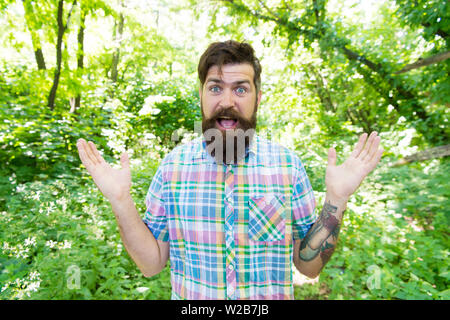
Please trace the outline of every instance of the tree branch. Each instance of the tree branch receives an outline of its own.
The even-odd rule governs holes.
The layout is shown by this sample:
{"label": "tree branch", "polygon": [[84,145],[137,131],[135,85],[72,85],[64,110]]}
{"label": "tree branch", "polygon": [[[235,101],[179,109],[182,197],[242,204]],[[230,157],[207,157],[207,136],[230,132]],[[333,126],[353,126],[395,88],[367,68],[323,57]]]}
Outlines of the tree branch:
{"label": "tree branch", "polygon": [[400,70],[396,72],[395,73],[395,74],[399,74],[407,72],[411,70],[426,66],[432,64],[440,62],[450,58],[450,51],[446,51],[448,52],[443,52],[424,59],[423,58],[419,58],[419,60],[411,64],[409,64],[405,66]]}
{"label": "tree branch", "polygon": [[68,14],[65,26],[64,27],[64,31],[68,28],[72,12],[77,3],[77,0],[74,0],[72,4],[72,6]]}
{"label": "tree branch", "polygon": [[[356,66],[359,72],[364,75],[365,80],[368,84],[373,85],[370,80],[376,79],[372,76],[376,75],[391,86],[390,90],[378,85],[374,87],[386,101],[393,105],[399,114],[404,116],[408,119],[415,120],[418,118],[422,120],[428,120],[430,117],[424,107],[419,101],[417,93],[400,82],[396,80],[392,74],[386,70],[383,64],[374,62],[363,55],[348,48],[351,42],[349,39],[340,37],[333,31],[332,36],[328,37],[329,47],[333,47],[344,55],[348,60],[357,62]],[[249,8],[242,1],[232,0],[220,0],[230,6],[239,11],[264,21],[272,21],[276,23],[281,27],[286,28],[288,32],[296,33],[298,37],[302,36],[312,40],[320,40],[324,38],[330,30],[323,29],[319,29],[300,18],[289,20],[283,16],[277,16],[277,18],[261,14],[257,11]],[[408,104],[401,104],[397,101],[408,101]],[[414,112],[410,112],[412,108]]]}
{"label": "tree branch", "polygon": [[438,158],[443,157],[450,156],[450,145],[444,145],[442,146],[441,146],[425,150],[411,155],[401,159],[394,163],[393,163],[389,165],[394,167],[417,161],[421,161]]}
{"label": "tree branch", "polygon": [[363,56],[349,49],[345,46],[344,47],[343,45],[342,50],[344,54],[349,60],[353,60],[358,61],[367,66],[373,71],[377,73],[383,73],[381,65],[379,63],[375,63]]}

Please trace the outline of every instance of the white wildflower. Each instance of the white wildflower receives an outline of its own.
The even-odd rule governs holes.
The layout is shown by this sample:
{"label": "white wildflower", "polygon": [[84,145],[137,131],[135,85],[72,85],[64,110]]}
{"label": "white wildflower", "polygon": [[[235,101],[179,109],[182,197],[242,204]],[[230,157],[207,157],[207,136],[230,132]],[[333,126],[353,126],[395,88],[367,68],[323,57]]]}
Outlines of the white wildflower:
{"label": "white wildflower", "polygon": [[25,259],[29,257],[28,252],[29,252],[29,248],[23,248],[22,245],[18,245],[18,250],[16,252],[16,256],[17,258],[21,258]]}
{"label": "white wildflower", "polygon": [[64,212],[66,212],[68,201],[66,198],[63,198],[56,200],[56,203],[59,205],[61,205],[63,213]]}
{"label": "white wildflower", "polygon": [[47,206],[47,211],[46,216],[47,216],[55,210],[55,204],[54,202],[50,202],[48,208]]}
{"label": "white wildflower", "polygon": [[40,200],[40,197],[41,191],[37,191],[34,195],[31,196],[32,199],[38,201]]}
{"label": "white wildflower", "polygon": [[28,286],[26,290],[27,292],[26,291],[27,296],[30,296],[30,292],[32,291],[36,292],[40,286],[40,281],[38,282],[31,282]]}
{"label": "white wildflower", "polygon": [[66,240],[63,240],[65,241],[61,243],[57,246],[61,249],[70,249],[72,244],[70,241]]}
{"label": "white wildflower", "polygon": [[4,242],[2,246],[2,248],[4,251],[8,251],[12,249],[10,247],[8,243],[8,242]]}
{"label": "white wildflower", "polygon": [[135,289],[140,293],[143,293],[147,291],[148,290],[150,289],[147,287],[139,287]]}
{"label": "white wildflower", "polygon": [[36,246],[36,237],[27,237],[29,238],[25,239],[25,246],[34,246],[32,247]]}
{"label": "white wildflower", "polygon": [[44,244],[50,248],[54,248],[58,243],[57,242],[52,240],[49,240]]}
{"label": "white wildflower", "polygon": [[40,280],[40,273],[36,271],[32,271],[29,275],[29,279],[32,280]]}

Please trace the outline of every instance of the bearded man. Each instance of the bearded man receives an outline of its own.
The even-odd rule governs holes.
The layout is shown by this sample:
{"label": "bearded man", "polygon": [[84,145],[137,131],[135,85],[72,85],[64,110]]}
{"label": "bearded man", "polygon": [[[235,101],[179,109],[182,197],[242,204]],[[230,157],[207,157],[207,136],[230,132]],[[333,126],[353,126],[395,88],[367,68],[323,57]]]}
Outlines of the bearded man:
{"label": "bearded man", "polygon": [[347,201],[380,160],[383,150],[379,148],[380,140],[376,132],[361,135],[350,157],[342,165],[336,166],[336,150],[329,148],[326,175],[326,198],[321,213],[317,215],[313,191],[302,163],[294,152],[255,134],[257,110],[261,100],[261,67],[250,44],[231,41],[211,43],[200,59],[198,69],[200,84],[199,90],[202,113],[202,137],[172,150],[163,160],[154,176],[146,197],[147,210],[142,220],[130,195],[131,179],[129,160],[125,152],[121,157],[122,169],[112,169],[100,155],[93,143],[80,139],[77,144],[80,157],[97,186],[110,202],[118,224],[122,240],[128,252],[144,275],[149,277],[161,272],[170,257],[172,299],[293,299],[292,263],[303,274],[312,278],[317,277],[333,253]]}

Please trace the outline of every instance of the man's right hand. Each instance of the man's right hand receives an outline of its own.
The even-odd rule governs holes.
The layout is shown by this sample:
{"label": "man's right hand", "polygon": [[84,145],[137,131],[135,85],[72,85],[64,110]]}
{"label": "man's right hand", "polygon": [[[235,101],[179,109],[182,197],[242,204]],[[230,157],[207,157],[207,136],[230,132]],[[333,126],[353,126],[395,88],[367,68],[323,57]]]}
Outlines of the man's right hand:
{"label": "man's right hand", "polygon": [[82,162],[92,177],[95,183],[105,197],[110,201],[119,201],[130,195],[131,183],[131,173],[128,155],[126,152],[121,155],[121,169],[113,169],[103,158],[92,141],[87,142],[83,139],[79,139],[77,142],[77,146],[80,158]]}
{"label": "man's right hand", "polygon": [[145,276],[150,277],[160,272],[165,266],[169,258],[169,242],[155,239],[153,235],[141,218],[130,194],[131,184],[131,174],[129,160],[128,156],[126,152],[121,155],[121,169],[114,169],[104,160],[92,142],[87,142],[83,139],[78,139],[77,144],[80,158],[83,164],[91,175],[95,183],[102,193],[109,201],[116,218],[122,240],[127,251]]}

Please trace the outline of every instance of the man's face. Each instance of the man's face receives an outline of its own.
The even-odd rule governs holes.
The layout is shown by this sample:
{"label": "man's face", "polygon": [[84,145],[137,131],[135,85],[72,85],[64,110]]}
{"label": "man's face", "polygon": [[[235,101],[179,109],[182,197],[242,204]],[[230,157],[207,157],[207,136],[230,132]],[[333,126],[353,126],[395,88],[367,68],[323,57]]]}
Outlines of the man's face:
{"label": "man's face", "polygon": [[[224,145],[228,146],[232,145],[234,156],[232,157],[235,161],[242,156],[242,152],[237,152],[238,144],[244,140],[238,138],[256,128],[256,114],[261,98],[261,92],[256,93],[256,88],[253,81],[254,73],[253,67],[249,64],[245,63],[243,64],[228,64],[223,66],[220,74],[218,67],[214,66],[209,69],[203,86],[199,91],[203,118],[202,121],[202,127],[203,133],[214,131],[219,133],[222,136]],[[246,139],[245,146],[248,146],[249,139]],[[235,141],[234,145],[230,144],[230,140]],[[225,159],[225,149],[223,159]]]}

